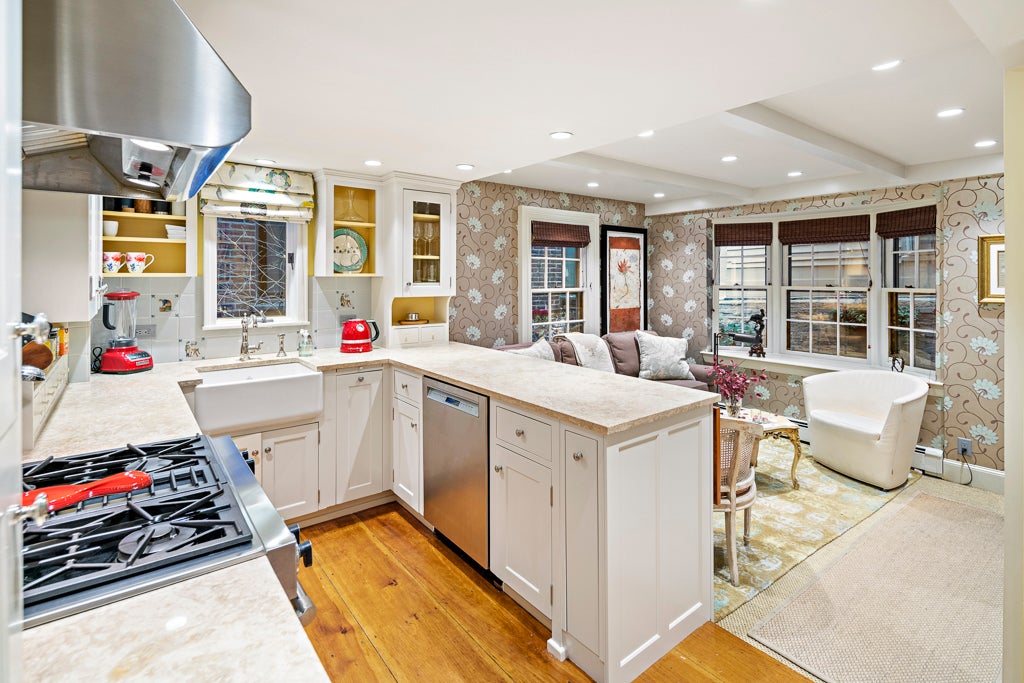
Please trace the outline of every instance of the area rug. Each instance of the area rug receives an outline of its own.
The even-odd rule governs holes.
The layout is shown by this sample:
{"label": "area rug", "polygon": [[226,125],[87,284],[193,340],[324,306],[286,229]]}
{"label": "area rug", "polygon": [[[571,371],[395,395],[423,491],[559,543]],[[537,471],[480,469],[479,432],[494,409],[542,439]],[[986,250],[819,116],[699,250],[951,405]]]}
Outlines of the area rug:
{"label": "area rug", "polygon": [[[714,620],[718,621],[752,598],[810,555],[877,511],[902,491],[903,487],[888,492],[851,479],[815,463],[810,449],[805,443],[797,474],[800,489],[793,489],[790,476],[793,452],[789,441],[766,439],[761,441],[756,473],[757,501],[753,507],[751,541],[747,544],[742,543],[742,515],[736,515],[739,586],[730,584],[725,539],[724,513],[715,513],[714,544]],[[916,472],[911,475],[911,483],[921,476]]]}
{"label": "area rug", "polygon": [[904,506],[876,524],[844,554],[750,630],[749,636],[816,676],[831,683],[858,681],[917,681],[936,683],[959,681],[995,681],[1002,657],[1003,548],[1003,517],[989,511],[918,492]]}

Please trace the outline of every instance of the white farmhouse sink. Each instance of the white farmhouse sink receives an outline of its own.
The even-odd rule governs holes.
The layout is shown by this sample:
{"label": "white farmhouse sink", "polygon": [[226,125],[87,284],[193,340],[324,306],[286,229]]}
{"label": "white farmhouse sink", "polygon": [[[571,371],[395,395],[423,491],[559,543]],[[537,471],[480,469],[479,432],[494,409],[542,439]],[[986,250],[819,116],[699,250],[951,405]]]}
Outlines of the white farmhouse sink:
{"label": "white farmhouse sink", "polygon": [[323,408],[323,388],[322,373],[295,362],[200,372],[203,380],[194,390],[194,412],[198,423],[203,432],[212,435],[239,435],[252,431],[262,431],[263,427],[296,423],[319,416]]}

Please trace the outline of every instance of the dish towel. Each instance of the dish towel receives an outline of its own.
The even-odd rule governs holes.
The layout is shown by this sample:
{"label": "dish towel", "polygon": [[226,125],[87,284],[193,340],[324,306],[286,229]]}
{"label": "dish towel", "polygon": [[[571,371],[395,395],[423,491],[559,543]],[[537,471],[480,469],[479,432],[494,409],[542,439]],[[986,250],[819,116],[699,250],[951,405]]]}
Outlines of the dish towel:
{"label": "dish towel", "polygon": [[571,342],[580,366],[612,373],[615,372],[610,353],[605,341],[598,336],[593,334],[573,332],[564,334],[556,335],[555,339],[561,338]]}

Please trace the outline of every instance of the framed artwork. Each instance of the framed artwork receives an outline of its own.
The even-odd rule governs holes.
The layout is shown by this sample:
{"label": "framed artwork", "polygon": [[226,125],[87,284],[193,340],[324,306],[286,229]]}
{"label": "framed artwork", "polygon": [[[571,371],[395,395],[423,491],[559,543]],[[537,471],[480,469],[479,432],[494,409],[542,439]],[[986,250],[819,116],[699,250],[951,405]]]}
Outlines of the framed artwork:
{"label": "framed artwork", "polygon": [[978,287],[979,303],[1005,303],[1005,247],[1003,235],[983,235],[978,238],[978,262],[979,266],[978,279]]}
{"label": "framed artwork", "polygon": [[601,269],[602,333],[639,330],[647,328],[646,293],[646,229],[606,225],[601,225],[602,252]]}

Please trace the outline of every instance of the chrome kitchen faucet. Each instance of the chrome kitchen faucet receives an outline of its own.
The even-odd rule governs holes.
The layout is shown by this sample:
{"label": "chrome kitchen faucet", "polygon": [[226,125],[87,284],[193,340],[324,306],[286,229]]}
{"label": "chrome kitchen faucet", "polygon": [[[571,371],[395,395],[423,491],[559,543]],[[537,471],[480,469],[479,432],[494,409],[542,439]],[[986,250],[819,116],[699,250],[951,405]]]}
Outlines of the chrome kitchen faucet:
{"label": "chrome kitchen faucet", "polygon": [[258,320],[255,314],[252,314],[242,317],[241,322],[242,334],[239,361],[251,360],[251,353],[258,352],[261,350],[263,342],[261,340],[254,348],[249,345],[248,335],[249,325],[254,328],[258,326]]}

